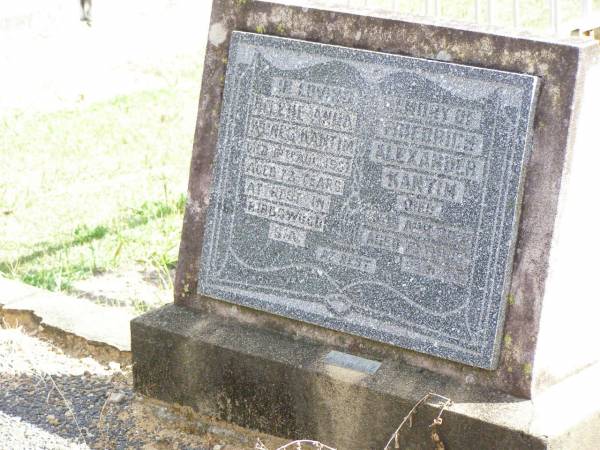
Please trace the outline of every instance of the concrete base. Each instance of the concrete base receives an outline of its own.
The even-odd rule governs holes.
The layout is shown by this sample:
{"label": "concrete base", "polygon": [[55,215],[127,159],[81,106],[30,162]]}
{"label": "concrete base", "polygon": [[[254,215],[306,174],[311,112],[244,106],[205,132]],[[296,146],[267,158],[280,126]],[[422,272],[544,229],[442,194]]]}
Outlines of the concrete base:
{"label": "concrete base", "polygon": [[[450,378],[392,360],[385,360],[374,374],[330,365],[323,360],[333,348],[293,336],[240,323],[234,319],[169,305],[133,320],[131,324],[135,387],[139,392],[159,399],[190,406],[207,415],[282,437],[315,439],[339,449],[350,450],[382,449],[404,416],[425,393],[432,392],[452,398],[454,405],[446,412],[439,433],[447,449],[597,449],[600,445],[600,394],[595,385],[600,378],[600,367],[591,367],[552,387],[533,401],[520,399],[474,385],[462,385]],[[437,404],[426,404],[417,411],[411,428],[406,427],[401,433],[400,446],[404,449],[430,449],[432,445],[429,426],[438,411]]]}

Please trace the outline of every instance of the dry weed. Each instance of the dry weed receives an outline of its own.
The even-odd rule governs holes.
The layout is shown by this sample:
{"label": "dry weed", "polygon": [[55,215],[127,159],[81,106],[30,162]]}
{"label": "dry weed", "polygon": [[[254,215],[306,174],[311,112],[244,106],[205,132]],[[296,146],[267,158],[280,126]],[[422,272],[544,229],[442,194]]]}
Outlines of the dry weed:
{"label": "dry weed", "polygon": [[[383,450],[390,450],[393,441],[395,449],[400,449],[400,445],[399,440],[400,432],[405,425],[408,424],[408,429],[412,427],[413,418],[416,413],[417,409],[431,398],[436,398],[442,401],[438,406],[439,410],[437,415],[432,422],[430,426],[431,430],[430,436],[431,440],[434,445],[435,450],[445,450],[445,446],[438,432],[438,427],[442,425],[443,421],[442,416],[445,410],[449,408],[452,404],[452,400],[448,398],[438,394],[430,392],[422,397],[411,409],[407,415],[403,419],[398,427],[391,436]],[[298,440],[287,443],[275,450],[302,450],[304,446],[321,450],[337,450],[320,442],[311,440]],[[269,450],[258,438],[254,450]]]}

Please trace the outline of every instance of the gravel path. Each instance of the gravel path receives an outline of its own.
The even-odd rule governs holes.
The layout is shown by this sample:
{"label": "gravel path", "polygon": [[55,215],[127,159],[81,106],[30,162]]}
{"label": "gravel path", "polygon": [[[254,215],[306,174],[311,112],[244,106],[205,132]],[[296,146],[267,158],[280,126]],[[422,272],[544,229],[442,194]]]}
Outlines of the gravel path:
{"label": "gravel path", "polygon": [[257,435],[195,415],[192,411],[143,398],[133,393],[129,368],[122,368],[115,363],[105,366],[90,358],[71,358],[42,340],[25,334],[17,329],[4,329],[0,328],[0,450],[45,449],[129,449],[164,450],[169,449],[220,450],[253,449]]}
{"label": "gravel path", "polygon": [[56,435],[48,432],[43,429],[21,420],[0,412],[0,445],[6,446],[2,448],[13,448],[37,450],[64,449],[83,449],[90,448],[84,445],[80,445]]}

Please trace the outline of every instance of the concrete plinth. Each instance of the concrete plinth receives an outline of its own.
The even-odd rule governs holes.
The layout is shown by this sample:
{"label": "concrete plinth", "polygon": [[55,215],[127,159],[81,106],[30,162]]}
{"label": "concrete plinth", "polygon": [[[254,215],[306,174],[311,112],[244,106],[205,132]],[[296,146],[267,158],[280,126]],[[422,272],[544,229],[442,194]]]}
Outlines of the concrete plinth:
{"label": "concrete plinth", "polygon": [[[451,397],[455,404],[444,414],[439,433],[447,449],[596,449],[600,440],[600,393],[587,391],[587,387],[600,378],[600,367],[591,367],[547,390],[533,401],[519,399],[501,392],[457,382],[451,378],[386,358],[374,374],[329,365],[323,360],[333,347],[276,331],[241,323],[233,319],[205,312],[195,312],[183,307],[169,305],[132,321],[132,342],[135,388],[141,393],[164,400],[194,407],[200,412],[250,428],[284,437],[316,439],[339,449],[350,450],[382,449],[402,419],[419,399],[430,391]],[[400,441],[402,449],[428,449],[432,447],[429,426],[439,410],[437,404],[427,404],[418,410],[411,428],[403,429]]]}

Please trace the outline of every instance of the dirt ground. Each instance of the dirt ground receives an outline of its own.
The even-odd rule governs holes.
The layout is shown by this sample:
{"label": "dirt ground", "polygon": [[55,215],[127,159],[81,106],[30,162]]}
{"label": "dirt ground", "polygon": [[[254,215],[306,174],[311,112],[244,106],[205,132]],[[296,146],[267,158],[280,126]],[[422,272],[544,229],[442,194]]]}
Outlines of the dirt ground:
{"label": "dirt ground", "polygon": [[191,409],[167,404],[142,397],[133,392],[130,366],[121,367],[118,363],[102,364],[92,357],[76,358],[70,356],[62,350],[18,328],[0,328],[0,449],[12,450],[31,449],[134,449],[157,450],[178,449],[211,450],[253,449],[258,437],[272,449],[281,444],[280,440],[197,415]]}

